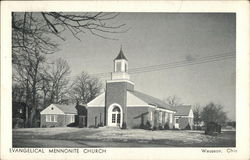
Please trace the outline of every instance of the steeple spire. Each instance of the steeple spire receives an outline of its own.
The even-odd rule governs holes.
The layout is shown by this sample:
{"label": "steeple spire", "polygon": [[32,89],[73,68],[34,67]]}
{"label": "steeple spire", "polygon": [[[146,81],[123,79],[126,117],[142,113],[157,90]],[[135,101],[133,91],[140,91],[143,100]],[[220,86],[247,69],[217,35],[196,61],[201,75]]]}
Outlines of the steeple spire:
{"label": "steeple spire", "polygon": [[126,60],[128,59],[124,56],[122,48],[122,45],[121,45],[119,54],[118,55],[114,60],[124,59]]}

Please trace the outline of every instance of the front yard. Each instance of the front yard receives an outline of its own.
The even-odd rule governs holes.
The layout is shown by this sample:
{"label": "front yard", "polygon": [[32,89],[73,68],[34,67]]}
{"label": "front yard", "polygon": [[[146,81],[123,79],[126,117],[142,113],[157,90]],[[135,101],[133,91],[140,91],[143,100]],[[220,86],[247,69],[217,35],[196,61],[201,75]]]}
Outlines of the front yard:
{"label": "front yard", "polygon": [[13,147],[235,147],[235,131],[224,131],[220,134],[216,136],[205,135],[203,131],[198,131],[184,130],[180,131],[176,130],[163,130],[153,131],[138,129],[128,129],[124,130],[113,128],[102,127],[100,128],[35,128],[31,128],[13,129]]}

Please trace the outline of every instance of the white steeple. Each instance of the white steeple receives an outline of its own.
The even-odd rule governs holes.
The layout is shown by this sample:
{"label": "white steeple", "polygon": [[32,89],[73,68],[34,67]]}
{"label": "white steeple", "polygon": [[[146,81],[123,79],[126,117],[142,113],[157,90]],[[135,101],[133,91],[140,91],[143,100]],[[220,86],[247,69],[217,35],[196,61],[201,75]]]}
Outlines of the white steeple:
{"label": "white steeple", "polygon": [[120,51],[118,55],[114,60],[114,70],[112,74],[112,80],[129,80],[128,67],[128,61],[124,55],[122,50],[122,46],[121,45]]}

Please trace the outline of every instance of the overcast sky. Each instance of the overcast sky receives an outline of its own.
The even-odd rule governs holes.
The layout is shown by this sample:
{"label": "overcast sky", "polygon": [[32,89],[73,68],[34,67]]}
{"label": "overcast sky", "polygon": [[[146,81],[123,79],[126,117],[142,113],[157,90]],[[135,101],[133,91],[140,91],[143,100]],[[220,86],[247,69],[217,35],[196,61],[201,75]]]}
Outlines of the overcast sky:
{"label": "overcast sky", "polygon": [[[106,72],[111,72],[113,68],[113,60],[119,52],[122,43],[123,51],[129,62],[129,68],[132,68],[171,63],[178,61],[193,59],[232,52],[235,54],[235,14],[215,14],[211,13],[205,14],[187,14],[153,13],[121,13],[114,23],[126,23],[127,28],[130,28],[129,32],[112,35],[120,40],[108,40],[88,34],[80,35],[81,42],[69,34],[65,34],[67,40],[63,42],[60,41],[60,51],[50,56],[49,59],[55,59],[61,57],[67,60],[71,68],[71,75],[74,76],[78,74],[82,71],[86,71],[91,74]],[[192,104],[199,103],[203,106],[211,101],[223,105],[228,114],[229,118],[235,120],[235,58],[231,58],[220,61],[205,63],[144,73],[132,74],[131,79],[135,84],[135,89],[161,99],[174,95],[180,98],[182,104]]]}

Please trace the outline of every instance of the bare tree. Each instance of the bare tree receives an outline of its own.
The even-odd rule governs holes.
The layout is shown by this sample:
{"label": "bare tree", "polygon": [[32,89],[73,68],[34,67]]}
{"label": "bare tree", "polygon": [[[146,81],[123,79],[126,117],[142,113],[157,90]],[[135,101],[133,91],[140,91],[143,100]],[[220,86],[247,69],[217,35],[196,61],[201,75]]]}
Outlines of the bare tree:
{"label": "bare tree", "polygon": [[52,68],[49,74],[50,86],[50,103],[62,103],[63,99],[65,98],[66,92],[68,89],[69,80],[70,68],[66,60],[60,58],[53,62]]}
{"label": "bare tree", "polygon": [[[25,94],[19,97],[25,98],[24,99],[26,106],[31,109],[29,116],[25,116],[27,121],[29,118],[29,125],[33,126],[33,121],[36,116],[37,107],[39,102],[43,97],[43,103],[46,104],[46,100],[50,95],[51,101],[59,102],[63,94],[66,93],[62,91],[68,80],[63,80],[57,75],[53,75],[50,77],[44,72],[44,64],[46,61],[45,54],[51,54],[58,51],[58,44],[55,40],[58,38],[64,41],[63,32],[68,31],[75,37],[80,40],[78,36],[81,33],[89,33],[103,38],[112,39],[111,35],[114,33],[121,33],[127,31],[123,29],[124,24],[118,25],[110,25],[112,22],[118,15],[117,13],[72,13],[50,12],[12,12],[12,53],[13,75],[13,82],[23,89],[21,93]],[[50,78],[55,79],[53,89],[49,91]],[[13,95],[18,92],[17,88],[14,88]],[[42,91],[43,96],[40,95]],[[26,110],[28,114],[28,109],[26,109]]]}
{"label": "bare tree", "polygon": [[173,107],[177,106],[181,104],[180,102],[180,98],[178,98],[178,97],[174,95],[175,96],[170,96],[164,99],[163,101],[168,105],[172,107]]}
{"label": "bare tree", "polygon": [[55,38],[58,38],[62,40],[66,40],[62,35],[64,31],[68,31],[76,38],[80,40],[78,35],[81,33],[88,33],[104,38],[109,39],[113,39],[111,34],[118,33],[122,33],[128,31],[124,28],[125,24],[114,25],[111,20],[115,19],[118,15],[118,13],[82,13],[44,12],[12,12],[12,45],[13,59],[13,63],[21,63],[19,56],[22,52],[19,51],[34,52],[35,49],[41,53],[50,54],[58,50],[58,45],[55,41]]}
{"label": "bare tree", "polygon": [[40,55],[38,51],[36,49],[34,54],[33,52],[31,57],[31,53],[29,52],[25,52],[27,53],[22,54],[23,58],[22,61],[22,65],[16,64],[13,65],[14,69],[13,73],[15,78],[14,79],[15,82],[18,83],[25,85],[26,91],[26,105],[31,106],[31,110],[29,118],[29,123],[31,127],[34,118],[36,114],[37,108],[38,99],[37,99],[39,87],[39,84],[41,79],[41,75],[40,71],[43,66],[42,64],[45,62],[45,57]]}
{"label": "bare tree", "polygon": [[194,120],[194,124],[196,127],[200,125],[201,121],[201,112],[202,110],[200,104],[195,104],[193,107]]}
{"label": "bare tree", "polygon": [[99,95],[102,89],[102,84],[100,80],[96,78],[94,78],[90,76],[85,72],[82,72],[74,81],[71,88],[71,94],[72,98],[79,102],[86,104],[87,103],[92,100],[97,96]]}

